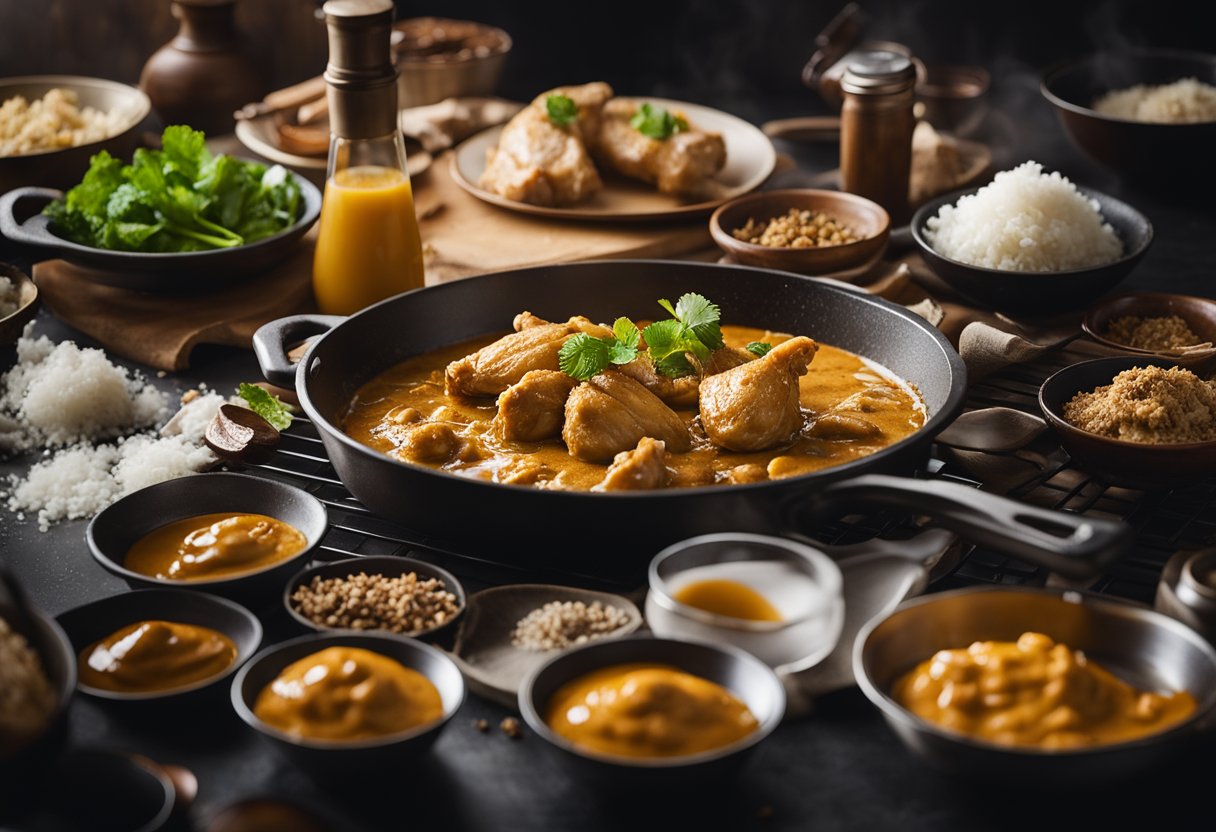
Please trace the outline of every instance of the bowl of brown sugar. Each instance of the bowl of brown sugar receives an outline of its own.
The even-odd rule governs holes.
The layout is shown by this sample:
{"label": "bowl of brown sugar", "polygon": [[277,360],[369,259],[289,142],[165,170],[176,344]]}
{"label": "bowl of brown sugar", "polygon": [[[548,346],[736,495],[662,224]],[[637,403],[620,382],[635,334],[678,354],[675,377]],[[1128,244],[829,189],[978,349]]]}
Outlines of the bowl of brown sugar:
{"label": "bowl of brown sugar", "polygon": [[1126,353],[1170,358],[1180,365],[1194,368],[1206,364],[1216,356],[1216,301],[1206,298],[1175,294],[1142,292],[1113,296],[1095,305],[1086,315],[1082,323],[1085,332],[1100,343]]}
{"label": "bowl of brown sugar", "polygon": [[1140,489],[1167,489],[1207,477],[1216,473],[1216,381],[1166,358],[1139,356],[1118,356],[1088,361],[1066,367],[1047,379],[1040,388],[1039,403],[1044,416],[1078,467],[1106,483]]}

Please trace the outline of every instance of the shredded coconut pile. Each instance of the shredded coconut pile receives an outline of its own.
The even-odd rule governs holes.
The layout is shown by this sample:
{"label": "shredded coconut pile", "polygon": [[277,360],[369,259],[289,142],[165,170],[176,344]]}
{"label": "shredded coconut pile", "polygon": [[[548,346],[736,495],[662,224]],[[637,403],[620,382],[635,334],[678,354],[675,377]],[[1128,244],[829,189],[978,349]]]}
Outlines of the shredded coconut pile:
{"label": "shredded coconut pile", "polygon": [[1097,100],[1093,106],[1094,110],[1104,115],[1135,121],[1172,124],[1200,123],[1216,121],[1216,87],[1192,77],[1182,79],[1166,85],[1137,85],[1126,89],[1109,92]]}
{"label": "shredded coconut pile", "polygon": [[936,216],[928,218],[926,236],[933,248],[945,257],[976,266],[1007,271],[1038,272],[1060,271],[1098,266],[1119,259],[1123,246],[1111,225],[1103,220],[1097,201],[1086,198],[1071,181],[1056,172],[1045,174],[1041,165],[1030,160],[1013,169],[997,173],[992,182],[971,195],[960,197],[956,205],[944,205]]}
{"label": "shredded coconut pile", "polygon": [[191,399],[159,432],[145,430],[160,421],[167,409],[168,396],[109,362],[102,350],[80,348],[71,341],[53,346],[47,337],[31,338],[29,327],[18,344],[18,364],[0,380],[0,450],[27,450],[38,445],[62,448],[33,466],[25,478],[10,477],[7,507],[22,519],[26,512],[36,512],[41,530],[60,520],[89,518],[121,496],[150,485],[207,469],[218,461],[201,439],[225,398],[215,392]]}

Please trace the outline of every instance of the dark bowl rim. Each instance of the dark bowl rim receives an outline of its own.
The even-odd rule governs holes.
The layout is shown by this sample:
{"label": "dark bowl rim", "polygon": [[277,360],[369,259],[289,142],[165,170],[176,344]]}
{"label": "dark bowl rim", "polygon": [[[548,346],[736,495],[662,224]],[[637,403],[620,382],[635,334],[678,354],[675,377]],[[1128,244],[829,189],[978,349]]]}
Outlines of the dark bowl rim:
{"label": "dark bowl rim", "polygon": [[[721,205],[712,212],[709,221],[711,235],[722,251],[732,255],[743,253],[749,255],[770,254],[792,260],[814,259],[816,254],[826,259],[829,252],[849,252],[856,255],[859,248],[890,236],[891,222],[889,213],[879,204],[859,195],[826,189],[802,188],[787,188],[767,191],[756,191],[738,196]],[[829,197],[876,210],[882,222],[876,232],[855,241],[824,247],[802,249],[771,247],[739,240],[722,226],[721,219],[724,214],[752,202],[758,202],[772,197],[783,199],[797,199],[808,198],[813,201],[823,197]],[[788,207],[797,207],[791,202]]]}
{"label": "dark bowl rim", "polygon": [[[468,595],[459,579],[447,569],[413,557],[392,555],[357,556],[313,564],[303,568],[288,579],[283,592],[283,604],[290,616],[299,623],[318,633],[384,633],[399,638],[421,638],[432,635],[446,629],[462,618],[468,606]],[[370,563],[390,564],[402,566],[401,575],[411,572],[419,572],[418,566],[443,581],[446,590],[454,594],[458,602],[457,612],[442,623],[427,629],[406,633],[394,633],[382,628],[363,630],[333,627],[316,623],[302,615],[292,603],[293,591],[307,582],[315,573],[340,566],[370,574],[375,574],[366,567]]]}
{"label": "dark bowl rim", "polygon": [[[94,559],[109,572],[124,579],[137,582],[149,588],[170,588],[200,591],[218,587],[233,587],[311,556],[319,546],[328,528],[328,510],[318,498],[296,486],[247,474],[225,471],[213,471],[194,474],[154,484],[125,495],[103,509],[90,520],[85,531],[86,542]],[[229,479],[234,477],[258,483],[258,487],[286,489],[299,504],[308,505],[326,519],[325,525],[315,539],[294,555],[255,570],[209,579],[187,580],[162,579],[136,572],[113,560],[97,542],[95,530],[99,520],[104,524],[107,512],[126,501],[138,502],[147,490],[162,488],[188,488],[193,486],[178,485],[185,482],[199,482],[202,478]],[[152,528],[154,530],[177,520],[170,520]],[[177,519],[189,519],[191,515]],[[197,486],[210,488],[218,486]]]}
{"label": "dark bowl rim", "polygon": [[117,132],[104,138],[83,144],[0,157],[0,163],[9,160],[18,160],[38,158],[71,151],[98,147],[103,144],[119,138],[135,130],[148,117],[152,110],[151,99],[139,87],[114,80],[100,77],[51,73],[47,74],[7,77],[0,79],[0,92],[9,87],[25,85],[51,84],[55,87],[63,86],[67,88],[93,86],[110,88],[116,91],[120,89],[133,101],[138,103],[138,117]]}
{"label": "dark bowl rim", "polygon": [[1211,128],[1216,125],[1216,120],[1203,122],[1171,123],[1142,121],[1111,116],[1067,100],[1058,95],[1050,86],[1062,76],[1079,69],[1103,56],[1123,56],[1147,59],[1167,59],[1189,60],[1216,65],[1216,54],[1206,53],[1194,50],[1171,49],[1129,48],[1100,50],[1088,54],[1081,58],[1060,62],[1042,73],[1039,88],[1042,95],[1057,108],[1107,123],[1179,130],[1187,128]]}
{"label": "dark bowl rim", "polygon": [[[253,633],[252,646],[248,651],[241,651],[239,646],[233,662],[217,674],[187,685],[161,690],[138,692],[114,691],[93,687],[77,680],[76,687],[81,693],[99,699],[127,702],[167,699],[191,693],[218,684],[237,672],[239,668],[261,649],[264,633],[261,621],[247,608],[237,602],[208,593],[191,593],[187,589],[165,587],[129,590],[90,601],[60,613],[56,620],[61,616],[79,612],[104,603],[124,603],[111,600],[150,593],[178,595],[189,593],[203,603],[210,603],[227,608],[252,624]],[[76,662],[80,661],[82,650],[73,657]]]}
{"label": "dark bowl rim", "polygon": [[[1137,454],[1153,453],[1188,454],[1216,450],[1216,439],[1207,441],[1183,443],[1142,443],[1108,437],[1086,431],[1069,423],[1046,402],[1045,392],[1051,384],[1062,385],[1085,368],[1107,365],[1121,368],[1116,373],[1133,367],[1142,362],[1155,362],[1154,366],[1178,367],[1189,370],[1174,357],[1162,355],[1122,355],[1102,357],[1075,363],[1056,371],[1041,384],[1037,397],[1039,407],[1050,426],[1064,436],[1100,442],[1122,453]],[[1073,391],[1073,396],[1083,391],[1078,388]],[[1072,389],[1071,381],[1067,386]]]}
{"label": "dark bowl rim", "polygon": [[[931,413],[925,404],[926,420],[916,431],[867,456],[824,469],[775,480],[746,483],[716,483],[692,487],[696,493],[717,494],[757,490],[770,491],[784,490],[794,484],[821,481],[824,475],[845,478],[913,447],[916,443],[939,433],[961,410],[966,394],[966,366],[958,352],[939,329],[906,308],[841,281],[737,263],[714,263],[691,261],[668,261],[651,258],[630,258],[618,260],[592,260],[558,264],[543,268],[558,269],[598,264],[624,268],[635,266],[678,265],[756,273],[772,279],[792,279],[814,283],[826,289],[858,298],[899,316],[935,342],[959,383],[951,388],[941,407]],[[456,478],[476,489],[495,489],[478,492],[488,494],[504,489],[523,494],[546,494],[551,502],[597,500],[634,501],[677,500],[691,489],[673,487],[646,491],[629,490],[604,492],[553,490],[541,490],[532,486],[488,481],[416,464],[387,455],[351,437],[315,406],[301,377],[311,362],[312,355],[331,334],[351,321],[416,292],[441,290],[459,285],[475,285],[475,281],[495,279],[505,274],[535,270],[539,267],[521,267],[478,275],[455,281],[412,290],[382,301],[356,313],[317,337],[297,364],[295,387],[302,409],[311,421],[324,429],[322,433],[363,459],[371,459],[434,476]],[[878,364],[904,383],[914,385],[914,381],[902,377],[868,356],[857,354],[862,358]]]}
{"label": "dark bowl rim", "polygon": [[78,675],[77,658],[71,641],[57,619],[38,607],[26,604],[26,613],[41,625],[51,635],[55,647],[64,661],[66,672],[62,685],[55,685],[47,669],[47,660],[39,646],[33,643],[31,638],[25,638],[29,649],[37,655],[42,666],[43,674],[54,689],[56,697],[55,705],[42,728],[37,734],[16,750],[15,755],[10,761],[35,745],[54,729],[55,723],[67,713],[72,698],[78,689]]}
{"label": "dark bowl rim", "polygon": [[1063,588],[1003,586],[974,586],[932,593],[905,600],[889,613],[878,615],[866,623],[859,632],[853,648],[853,670],[859,686],[866,697],[887,720],[907,724],[918,733],[929,734],[940,740],[975,751],[1004,754],[1023,759],[1085,759],[1157,745],[1193,734],[1199,725],[1216,707],[1216,687],[1201,699],[1192,691],[1186,691],[1196,698],[1196,710],[1184,720],[1165,729],[1133,740],[1072,748],[1044,749],[1031,746],[1002,745],[948,730],[915,714],[898,703],[870,677],[863,659],[864,651],[874,631],[888,620],[909,609],[968,594],[993,593],[1052,596],[1062,602],[1084,605],[1102,615],[1146,617],[1151,626],[1163,627],[1207,654],[1211,664],[1216,668],[1216,648],[1185,624],[1150,607],[1133,602],[1120,601],[1088,591]]}
{"label": "dark bowl rim", "polygon": [[[713,762],[745,752],[763,741],[781,724],[788,703],[784,685],[774,670],[751,654],[730,644],[692,638],[665,638],[636,634],[594,641],[581,646],[561,651],[531,672],[519,686],[518,705],[525,722],[535,733],[555,748],[593,762],[611,765],[620,769],[658,771],[679,770]],[[691,646],[727,655],[736,665],[749,668],[743,672],[766,678],[776,695],[776,706],[772,714],[759,721],[756,730],[734,742],[696,754],[661,758],[631,757],[594,752],[580,747],[554,732],[540,714],[535,702],[534,685],[538,678],[551,667],[586,651],[610,649],[619,649],[620,645],[631,643],[660,643],[668,650],[677,650]],[[679,662],[672,660],[670,664],[681,670]]]}
{"label": "dark bowl rim", "polygon": [[[910,224],[910,231],[918,247],[924,252],[943,261],[953,267],[998,278],[1016,277],[1020,279],[1048,279],[1085,276],[1117,268],[1132,262],[1143,256],[1154,241],[1155,229],[1147,216],[1129,204],[1099,191],[1080,185],[1069,179],[1081,195],[1087,198],[1112,203],[1125,209],[1142,222],[1146,233],[1142,244],[1133,250],[1127,250],[1127,243],[1121,237],[1125,250],[1124,254],[1118,259],[1097,265],[1057,271],[1029,271],[1003,270],[973,265],[947,257],[932,246],[924,235],[928,219],[937,215],[941,208],[948,204],[954,206],[961,197],[972,195],[991,184],[992,180],[982,185],[952,192],[927,201],[914,214]],[[1114,226],[1103,212],[1098,210],[1104,222]]]}
{"label": "dark bowl rim", "polygon": [[493,58],[504,56],[514,47],[513,39],[507,31],[495,25],[461,18],[455,18],[438,15],[410,15],[412,16],[395,21],[392,27],[392,31],[402,31],[402,25],[413,20],[432,18],[445,22],[471,23],[484,31],[492,32],[501,38],[501,45],[488,54],[435,62],[408,58],[403,50],[394,49],[396,65],[408,65],[412,69],[424,66],[433,66],[437,68],[455,66],[464,66],[469,64],[487,61]]}
{"label": "dark bowl rim", "polygon": [[322,194],[317,186],[285,165],[275,162],[269,163],[253,158],[228,154],[241,161],[260,164],[267,168],[280,167],[296,180],[301,192],[301,198],[297,217],[294,223],[276,234],[234,247],[185,252],[160,252],[122,251],[84,245],[63,237],[52,230],[53,223],[48,222],[45,229],[47,234],[54,238],[54,243],[47,242],[43,246],[69,253],[86,254],[92,259],[112,261],[117,265],[126,260],[154,262],[158,259],[165,259],[167,267],[171,262],[198,261],[236,256],[241,253],[267,248],[311,227],[320,217]]}
{"label": "dark bowl rim", "polygon": [[26,284],[32,287],[33,292],[29,300],[19,305],[12,313],[0,317],[0,325],[5,324],[20,315],[28,311],[30,307],[38,303],[40,299],[40,293],[36,284],[26,271],[13,264],[0,261],[0,277],[8,278],[16,290],[20,291],[20,287]]}
{"label": "dark bowl rim", "polygon": [[[304,635],[265,647],[246,662],[233,678],[230,689],[231,703],[239,718],[256,731],[274,740],[293,746],[314,751],[354,752],[399,745],[420,738],[440,729],[448,723],[462,707],[467,696],[467,684],[458,666],[445,652],[418,640],[369,631],[332,631]],[[283,732],[263,722],[246,701],[242,691],[245,680],[254,667],[299,644],[312,643],[317,645],[316,653],[334,640],[362,640],[405,647],[431,656],[442,664],[446,664],[459,680],[459,696],[451,708],[444,706],[444,713],[436,720],[416,726],[402,732],[354,741],[312,739]],[[370,646],[369,650],[397,659]],[[438,688],[434,681],[427,677],[430,682]]]}
{"label": "dark bowl rim", "polygon": [[1111,340],[1100,334],[1094,325],[1098,312],[1107,307],[1126,300],[1142,301],[1149,303],[1174,299],[1188,303],[1198,303],[1211,306],[1216,315],[1216,300],[1196,295],[1150,291],[1131,291],[1101,298],[1088,309],[1082,317],[1081,328],[1090,337],[1102,344],[1130,354],[1146,357],[1156,357],[1187,362],[1198,360],[1216,352],[1216,345],[1204,350],[1187,353],[1176,353],[1148,350],[1134,347]]}

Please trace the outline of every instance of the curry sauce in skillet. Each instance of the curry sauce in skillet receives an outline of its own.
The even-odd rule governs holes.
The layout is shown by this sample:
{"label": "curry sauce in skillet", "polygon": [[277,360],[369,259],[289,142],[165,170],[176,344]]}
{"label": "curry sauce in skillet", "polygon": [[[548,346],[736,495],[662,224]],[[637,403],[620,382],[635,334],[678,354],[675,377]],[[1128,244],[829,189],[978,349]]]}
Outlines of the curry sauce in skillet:
{"label": "curry sauce in skillet", "polygon": [[613,329],[578,317],[554,324],[524,312],[515,319],[516,332],[469,341],[410,358],[375,377],[358,390],[342,422],[343,430],[355,440],[403,461],[490,481],[556,489],[610,491],[752,482],[810,473],[869,455],[914,433],[925,423],[925,408],[918,394],[881,367],[854,354],[807,338],[736,326],[721,326],[719,348],[702,351],[702,361],[689,352],[684,376],[673,378],[646,343],[658,338],[646,327],[633,360],[601,361],[602,369],[573,369],[562,347],[577,337],[596,354],[599,342],[617,345]]}

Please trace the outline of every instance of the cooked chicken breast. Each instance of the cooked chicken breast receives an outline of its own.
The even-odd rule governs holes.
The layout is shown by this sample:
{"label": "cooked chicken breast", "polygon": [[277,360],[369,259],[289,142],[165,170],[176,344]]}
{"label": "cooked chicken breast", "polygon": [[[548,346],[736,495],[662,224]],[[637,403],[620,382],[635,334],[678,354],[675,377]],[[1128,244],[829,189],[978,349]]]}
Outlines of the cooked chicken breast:
{"label": "cooked chicken breast", "polygon": [[634,379],[610,369],[577,386],[567,399],[562,437],[572,455],[589,462],[609,463],[620,452],[634,449],[645,436],[663,441],[667,449],[675,453],[685,453],[692,447],[688,431],[682,419],[655,395]]}
{"label": "cooked chicken breast", "polygon": [[616,98],[602,107],[602,121],[598,133],[589,134],[592,152],[597,162],[626,176],[655,184],[663,193],[682,194],[698,194],[708,189],[710,179],[723,168],[726,158],[725,142],[720,134],[701,131],[690,125],[691,129],[677,133],[664,140],[648,137],[630,125],[630,121],[638,110],[639,102],[629,99]]}
{"label": "cooked chicken breast", "polygon": [[522,442],[534,442],[559,436],[564,422],[565,402],[570,392],[578,382],[566,373],[552,370],[531,370],[498,397],[498,412],[493,423],[504,440]]}
{"label": "cooked chicken breast", "polygon": [[703,429],[712,443],[728,450],[744,452],[773,448],[791,440],[802,427],[799,378],[806,373],[819,346],[811,338],[799,336],[777,345],[762,358],[705,378],[700,386],[700,412]]}
{"label": "cooked chicken breast", "polygon": [[595,491],[648,490],[664,487],[668,478],[668,473],[665,465],[666,459],[665,444],[661,441],[647,437],[640,440],[635,449],[621,452],[617,454],[601,482],[591,489]]}
{"label": "cooked chicken breast", "polygon": [[[478,183],[482,188],[511,200],[545,206],[558,206],[579,202],[601,189],[602,182],[588,152],[588,138],[599,131],[601,107],[613,94],[611,87],[601,81],[588,84],[557,88],[543,93],[509,121],[502,131],[497,147],[488,149],[486,167]],[[572,99],[578,107],[578,117],[572,124],[556,125],[549,117],[546,102],[550,95],[563,95]]]}

